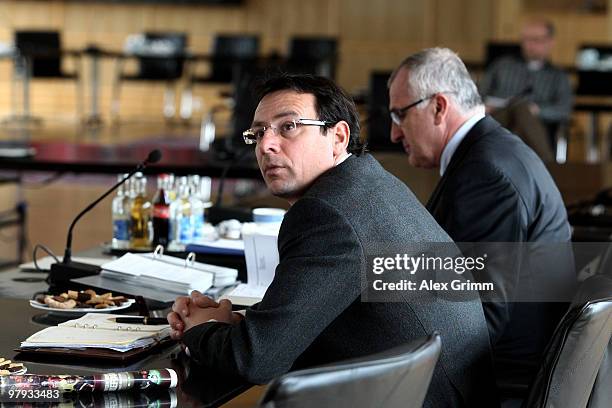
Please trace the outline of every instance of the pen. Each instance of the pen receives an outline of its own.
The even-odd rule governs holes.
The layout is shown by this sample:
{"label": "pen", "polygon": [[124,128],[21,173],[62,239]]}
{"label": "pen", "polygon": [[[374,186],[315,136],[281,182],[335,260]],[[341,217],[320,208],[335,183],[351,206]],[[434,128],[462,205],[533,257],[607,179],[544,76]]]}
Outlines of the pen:
{"label": "pen", "polygon": [[166,318],[142,317],[120,317],[115,318],[115,322],[118,323],[141,324],[148,325],[167,325],[168,322]]}

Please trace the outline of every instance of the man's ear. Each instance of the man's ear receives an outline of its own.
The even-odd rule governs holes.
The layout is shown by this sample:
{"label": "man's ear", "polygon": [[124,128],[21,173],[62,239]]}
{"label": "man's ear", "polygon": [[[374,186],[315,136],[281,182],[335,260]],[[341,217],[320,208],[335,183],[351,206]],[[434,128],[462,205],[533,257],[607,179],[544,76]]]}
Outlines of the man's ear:
{"label": "man's ear", "polygon": [[339,121],[334,127],[329,130],[333,132],[334,141],[333,150],[334,160],[346,153],[350,138],[350,127],[346,121]]}
{"label": "man's ear", "polygon": [[439,93],[434,98],[434,124],[439,125],[448,113],[449,101],[446,95]]}

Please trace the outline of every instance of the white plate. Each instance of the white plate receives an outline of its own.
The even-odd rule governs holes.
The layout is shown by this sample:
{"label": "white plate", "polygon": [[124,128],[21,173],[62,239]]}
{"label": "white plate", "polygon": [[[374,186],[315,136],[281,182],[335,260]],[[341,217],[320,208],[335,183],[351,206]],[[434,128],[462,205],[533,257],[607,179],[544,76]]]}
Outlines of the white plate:
{"label": "white plate", "polygon": [[34,308],[46,311],[51,313],[72,314],[80,314],[94,312],[106,313],[124,309],[128,308],[135,303],[135,299],[128,299],[119,306],[110,306],[106,308],[101,309],[89,308],[77,308],[67,309],[51,308],[46,304],[42,304],[35,300],[30,300],[30,306]]}
{"label": "white plate", "polygon": [[27,367],[24,367],[24,368],[18,371],[14,372],[12,372],[9,374],[7,375],[22,375],[27,373]]}

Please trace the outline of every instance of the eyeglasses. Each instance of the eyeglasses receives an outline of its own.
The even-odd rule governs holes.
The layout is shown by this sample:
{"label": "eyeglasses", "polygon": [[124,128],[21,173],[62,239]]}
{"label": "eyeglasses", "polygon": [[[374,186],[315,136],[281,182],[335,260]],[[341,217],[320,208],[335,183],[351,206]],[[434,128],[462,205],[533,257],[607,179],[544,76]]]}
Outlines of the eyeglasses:
{"label": "eyeglasses", "polygon": [[390,109],[390,116],[394,124],[400,126],[406,115],[406,112],[411,108],[416,106],[422,102],[426,100],[430,99],[437,94],[432,94],[432,95],[422,98],[404,107],[396,109]]}
{"label": "eyeglasses", "polygon": [[301,126],[327,126],[330,122],[312,119],[295,119],[291,120],[287,120],[276,126],[271,124],[268,126],[259,126],[248,129],[242,133],[245,144],[256,144],[262,139],[268,129],[270,129],[276,134],[286,139],[291,139],[299,133],[298,130]]}

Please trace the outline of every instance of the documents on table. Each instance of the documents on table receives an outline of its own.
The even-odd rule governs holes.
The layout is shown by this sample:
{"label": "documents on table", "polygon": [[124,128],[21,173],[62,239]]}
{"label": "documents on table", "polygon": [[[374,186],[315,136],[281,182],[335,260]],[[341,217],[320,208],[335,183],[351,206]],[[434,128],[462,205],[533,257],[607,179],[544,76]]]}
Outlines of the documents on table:
{"label": "documents on table", "polygon": [[102,276],[128,281],[136,279],[140,285],[158,288],[179,294],[188,294],[193,290],[204,292],[215,284],[217,280],[225,285],[235,282],[237,274],[237,270],[229,268],[184,260],[175,257],[160,255],[127,253],[120,258],[102,265]]}
{"label": "documents on table", "polygon": [[21,343],[21,348],[59,348],[74,349],[93,348],[114,350],[120,352],[126,352],[133,349],[147,347],[169,337],[170,329],[169,325],[140,325],[116,323],[114,319],[122,315],[89,313],[80,318],[62,323],[57,326],[48,327],[34,334]]}
{"label": "documents on table", "polygon": [[247,284],[241,284],[230,292],[222,297],[228,299],[237,305],[250,306],[260,301],[263,297],[267,289],[274,277],[276,267],[279,262],[279,257],[277,245],[278,232],[278,228],[263,227],[253,224],[246,224],[242,231],[244,243],[247,268]]}

